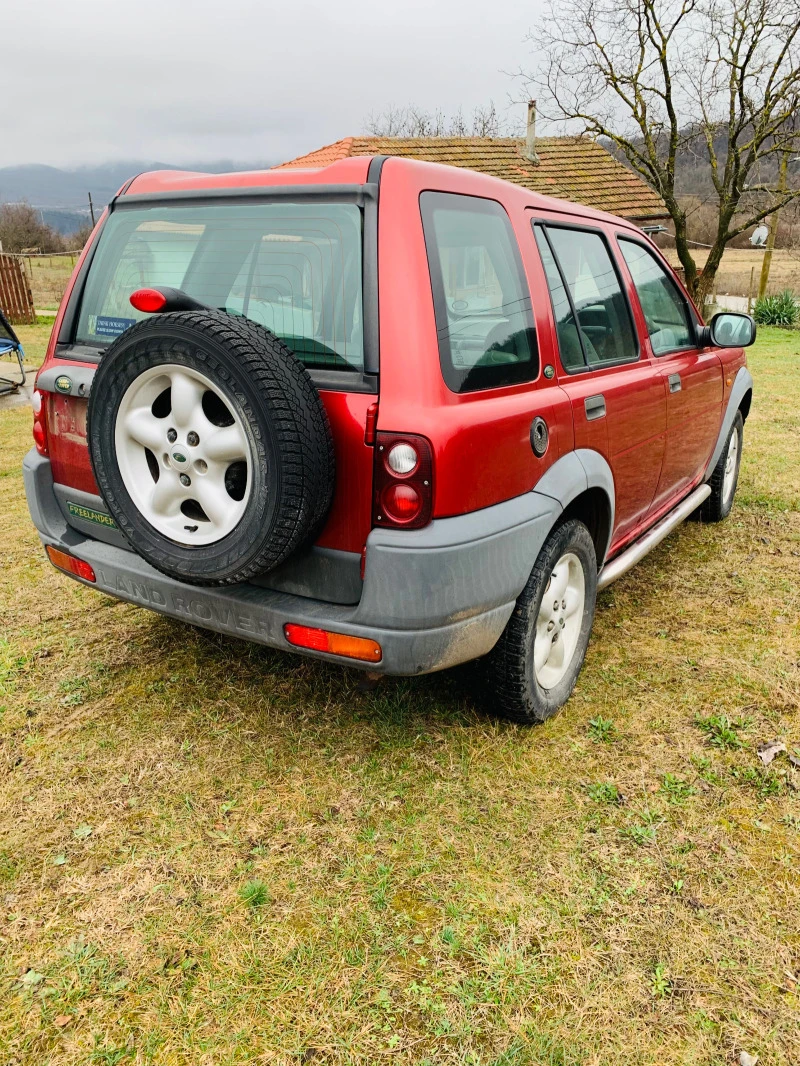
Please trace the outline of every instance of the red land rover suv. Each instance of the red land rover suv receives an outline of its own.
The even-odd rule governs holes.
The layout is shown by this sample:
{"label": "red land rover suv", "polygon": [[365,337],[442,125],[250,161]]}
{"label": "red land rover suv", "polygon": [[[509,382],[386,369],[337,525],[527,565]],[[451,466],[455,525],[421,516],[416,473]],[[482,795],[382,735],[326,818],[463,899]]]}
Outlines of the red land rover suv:
{"label": "red land rover suv", "polygon": [[54,566],[103,592],[209,629],[387,674],[421,674],[481,658],[489,708],[524,723],[542,721],[569,699],[590,637],[597,591],[621,575],[691,512],[715,522],[730,512],[753,388],[742,347],[754,342],[755,325],[746,315],[720,314],[707,326],[654,245],[631,223],[472,172],[397,158],[350,158],[323,169],[224,175],[164,172],[141,175],[124,187],[103,215],[68,287],[34,394],[34,447],[23,464],[31,515]]}

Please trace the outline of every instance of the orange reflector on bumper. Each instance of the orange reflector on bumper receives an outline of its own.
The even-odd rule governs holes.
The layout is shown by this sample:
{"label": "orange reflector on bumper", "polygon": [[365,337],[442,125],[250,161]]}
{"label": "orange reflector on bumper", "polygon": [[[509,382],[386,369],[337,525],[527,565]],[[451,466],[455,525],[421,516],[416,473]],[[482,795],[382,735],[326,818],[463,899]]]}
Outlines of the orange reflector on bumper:
{"label": "orange reflector on bumper", "polygon": [[96,582],[96,576],[91,566],[86,562],[76,558],[51,546],[46,546],[46,552],[53,565],[66,572],[90,582]]}
{"label": "orange reflector on bumper", "polygon": [[335,633],[315,628],[290,623],[284,626],[284,634],[288,642],[295,646],[369,662],[379,662],[382,657],[382,650],[378,643],[370,639]]}

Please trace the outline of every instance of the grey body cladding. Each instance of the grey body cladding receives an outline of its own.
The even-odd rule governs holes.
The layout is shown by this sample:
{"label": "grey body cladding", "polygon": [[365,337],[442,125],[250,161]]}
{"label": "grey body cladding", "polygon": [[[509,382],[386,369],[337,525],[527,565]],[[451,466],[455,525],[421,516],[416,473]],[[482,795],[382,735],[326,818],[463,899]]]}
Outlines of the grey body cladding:
{"label": "grey body cladding", "polygon": [[[251,583],[222,589],[188,586],[164,576],[131,551],[111,541],[109,529],[92,529],[90,536],[69,524],[53,485],[50,462],[33,451],[24,460],[23,471],[31,515],[43,541],[67,551],[91,564],[98,578],[95,587],[111,595],[208,628],[289,650],[282,627],[292,622],[375,639],[383,648],[383,660],[369,668],[397,674],[421,674],[461,663],[487,653],[499,637],[528,578],[541,546],[562,509],[553,497],[534,492],[472,514],[436,521],[419,531],[373,530],[368,541],[368,564],[358,604],[330,603]],[[338,657],[322,656],[341,663]]]}

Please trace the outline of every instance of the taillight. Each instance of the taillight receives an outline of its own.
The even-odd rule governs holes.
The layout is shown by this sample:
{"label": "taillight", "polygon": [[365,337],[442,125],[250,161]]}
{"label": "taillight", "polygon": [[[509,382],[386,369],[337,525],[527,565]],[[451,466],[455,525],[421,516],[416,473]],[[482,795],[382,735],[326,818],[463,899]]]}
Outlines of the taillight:
{"label": "taillight", "polygon": [[51,546],[47,546],[46,551],[51,563],[61,570],[90,582],[96,582],[96,575],[89,563],[72,556]]}
{"label": "taillight", "polygon": [[34,417],[33,428],[33,437],[36,449],[38,453],[44,456],[48,455],[48,448],[45,399],[43,393],[35,388],[32,394],[32,404]]}
{"label": "taillight", "polygon": [[379,527],[412,529],[422,527],[430,523],[433,504],[433,462],[430,441],[418,435],[381,432],[377,434],[375,450],[373,525]]}

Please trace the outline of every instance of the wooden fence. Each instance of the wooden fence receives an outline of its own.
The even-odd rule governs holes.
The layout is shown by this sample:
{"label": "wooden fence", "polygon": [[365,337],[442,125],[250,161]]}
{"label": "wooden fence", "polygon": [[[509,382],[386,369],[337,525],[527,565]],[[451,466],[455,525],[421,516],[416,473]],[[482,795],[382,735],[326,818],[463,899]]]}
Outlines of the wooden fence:
{"label": "wooden fence", "polygon": [[0,305],[11,324],[35,324],[36,316],[31,289],[23,262],[16,256],[0,254]]}

